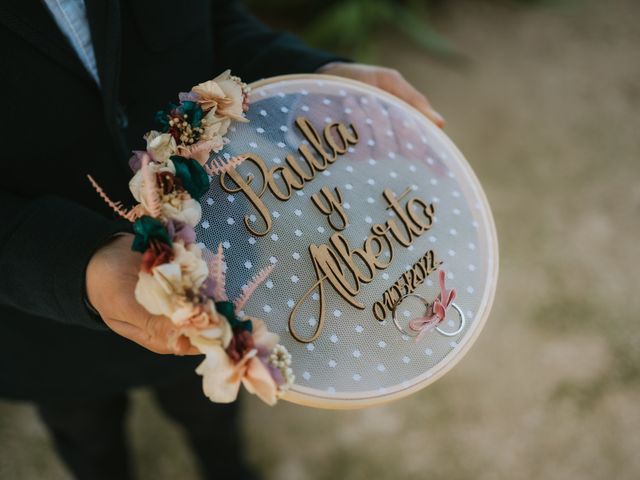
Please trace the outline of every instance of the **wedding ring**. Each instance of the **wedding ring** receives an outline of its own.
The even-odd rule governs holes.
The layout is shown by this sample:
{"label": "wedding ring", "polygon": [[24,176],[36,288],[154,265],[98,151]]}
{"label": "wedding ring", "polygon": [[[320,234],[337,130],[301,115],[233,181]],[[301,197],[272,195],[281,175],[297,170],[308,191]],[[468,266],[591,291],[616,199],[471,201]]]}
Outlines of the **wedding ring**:
{"label": "wedding ring", "polygon": [[435,328],[439,333],[445,336],[450,337],[456,336],[462,332],[465,327],[466,323],[466,318],[460,307],[455,304],[456,303],[451,303],[449,307],[455,309],[459,315],[460,319],[460,324],[457,330],[452,332],[448,332],[443,330],[438,326]]}
{"label": "wedding ring", "polygon": [[399,331],[404,335],[412,337],[415,337],[420,333],[418,332],[411,331],[411,333],[408,332],[401,326],[397,316],[397,310],[400,305],[405,299],[409,297],[413,297],[418,298],[424,305],[427,310],[431,303],[427,301],[423,296],[413,293],[408,293],[410,294],[405,294],[401,297],[398,300],[395,304],[392,311],[393,320],[394,324]]}
{"label": "wedding ring", "polygon": [[[420,300],[424,305],[426,310],[432,304],[422,296],[414,293],[410,293],[404,295],[398,299],[393,308],[392,313],[393,322],[396,327],[402,334],[410,337],[414,337],[418,336],[419,332],[405,330],[401,325],[398,318],[397,312],[400,305],[407,297],[414,297]],[[464,329],[466,325],[466,318],[463,312],[457,304],[451,303],[449,307],[454,309],[458,314],[460,318],[460,325],[455,331],[451,332],[444,330],[439,326],[434,327],[437,332],[448,337],[453,337],[459,335]]]}

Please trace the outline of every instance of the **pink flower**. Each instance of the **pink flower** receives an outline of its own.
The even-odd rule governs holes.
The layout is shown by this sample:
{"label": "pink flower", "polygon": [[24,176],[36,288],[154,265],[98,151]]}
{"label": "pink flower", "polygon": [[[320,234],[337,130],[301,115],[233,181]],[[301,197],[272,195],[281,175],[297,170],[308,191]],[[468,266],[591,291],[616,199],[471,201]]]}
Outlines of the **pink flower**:
{"label": "pink flower", "polygon": [[205,345],[197,339],[192,339],[192,344],[199,348],[206,356],[205,360],[198,366],[196,372],[203,376],[203,389],[206,396],[215,402],[228,403],[235,400],[241,384],[251,393],[256,395],[266,403],[272,406],[277,402],[278,386],[268,366],[266,358],[277,344],[278,336],[268,331],[263,321],[252,318],[253,328],[253,335],[245,331],[241,333],[235,333],[226,350],[222,347]]}
{"label": "pink flower", "polygon": [[227,117],[240,122],[247,122],[243,115],[243,105],[245,102],[245,86],[238,77],[234,77],[230,73],[229,69],[212,80],[199,84],[192,88],[192,92],[198,95],[198,102],[204,111],[214,110],[217,116],[223,117]]}
{"label": "pink flower", "polygon": [[[267,404],[274,405],[277,401],[278,387],[268,369],[257,356],[258,350],[252,348],[239,362],[234,363],[221,346],[206,349],[206,359],[195,369],[198,374],[203,376],[203,389],[206,396],[212,401],[222,403],[229,403],[235,401],[241,384],[251,393],[256,395]],[[197,342],[192,341],[202,352],[202,346]]]}

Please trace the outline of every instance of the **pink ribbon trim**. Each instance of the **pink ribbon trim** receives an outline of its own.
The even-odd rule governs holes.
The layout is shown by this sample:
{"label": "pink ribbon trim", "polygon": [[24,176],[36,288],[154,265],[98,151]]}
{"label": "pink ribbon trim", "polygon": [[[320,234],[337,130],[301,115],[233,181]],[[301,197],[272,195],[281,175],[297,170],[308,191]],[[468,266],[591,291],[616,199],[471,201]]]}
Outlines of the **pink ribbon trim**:
{"label": "pink ribbon trim", "polygon": [[409,323],[409,328],[413,331],[418,332],[416,338],[416,342],[420,341],[423,336],[444,321],[446,317],[446,312],[456,296],[456,289],[447,290],[445,286],[446,276],[444,271],[440,269],[439,274],[440,293],[428,308],[425,316],[412,319]]}

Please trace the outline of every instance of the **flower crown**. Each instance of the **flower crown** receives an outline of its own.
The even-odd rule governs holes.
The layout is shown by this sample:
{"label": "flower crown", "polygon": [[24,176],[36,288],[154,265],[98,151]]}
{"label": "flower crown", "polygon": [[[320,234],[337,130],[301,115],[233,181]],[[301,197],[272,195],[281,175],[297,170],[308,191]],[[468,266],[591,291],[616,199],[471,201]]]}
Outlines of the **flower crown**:
{"label": "flower crown", "polygon": [[262,270],[248,282],[239,298],[231,302],[227,296],[225,278],[226,265],[221,244],[215,254],[196,244],[195,227],[201,219],[201,207],[198,200],[209,188],[210,176],[218,175],[240,164],[245,158],[210,158],[212,154],[220,152],[228,140],[225,136],[232,122],[248,122],[243,113],[248,110],[249,87],[227,70],[216,78],[193,87],[190,92],[179,93],[179,104],[170,104],[155,115],[159,128],[144,135],[147,144],[146,151],[134,151],[129,163],[135,174],[129,183],[130,190],[138,204],[128,209],[111,200],[90,175],[89,180],[102,198],[119,215],[133,223],[134,240],[131,248],[143,254],[135,295],[137,301],[150,313],[169,317],[178,329],[170,341],[173,345],[183,335],[206,357],[195,371],[203,377],[203,389],[206,396],[214,402],[228,403],[236,399],[240,384],[272,406],[295,380],[291,367],[291,357],[284,346],[278,344],[278,336],[268,331],[262,320],[244,316],[243,308],[255,290],[270,274],[272,266]]}

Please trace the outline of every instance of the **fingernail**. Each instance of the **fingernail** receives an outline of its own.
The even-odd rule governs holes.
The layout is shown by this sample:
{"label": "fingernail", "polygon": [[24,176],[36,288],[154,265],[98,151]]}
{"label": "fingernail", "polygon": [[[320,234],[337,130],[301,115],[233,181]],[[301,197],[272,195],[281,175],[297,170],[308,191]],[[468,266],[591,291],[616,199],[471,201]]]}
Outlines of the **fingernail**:
{"label": "fingernail", "polygon": [[431,112],[432,118],[436,124],[437,125],[442,128],[445,124],[446,123],[444,117],[434,109],[431,109]]}

